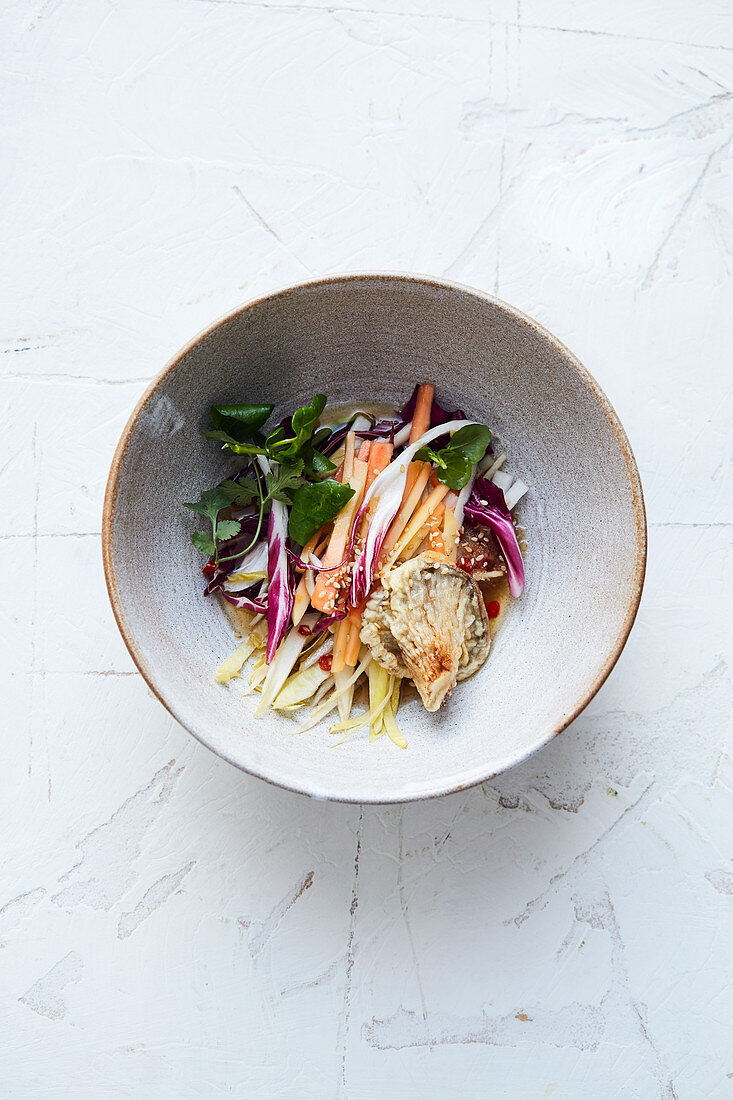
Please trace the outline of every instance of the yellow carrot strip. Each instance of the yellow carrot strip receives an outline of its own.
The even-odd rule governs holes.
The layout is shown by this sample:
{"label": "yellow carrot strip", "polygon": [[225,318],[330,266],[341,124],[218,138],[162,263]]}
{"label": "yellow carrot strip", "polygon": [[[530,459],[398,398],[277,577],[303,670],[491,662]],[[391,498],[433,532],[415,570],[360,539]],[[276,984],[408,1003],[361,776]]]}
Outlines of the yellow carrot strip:
{"label": "yellow carrot strip", "polygon": [[334,637],[334,641],[331,673],[341,671],[346,667],[345,655],[349,643],[351,630],[351,622],[347,615],[338,625]]}
{"label": "yellow carrot strip", "polygon": [[379,559],[379,567],[389,558],[390,552],[397,542],[405,528],[419,502],[421,495],[430,475],[431,469],[430,465],[426,463],[420,463],[421,469],[409,495],[403,502],[397,515],[391,524],[383,544]]}
{"label": "yellow carrot strip", "polygon": [[326,568],[319,572],[311,602],[314,608],[329,613],[335,609],[338,594],[336,584],[339,578],[339,571],[328,567],[336,567],[343,560],[350,538],[353,521],[363,498],[367,472],[367,463],[357,459],[353,461],[353,471],[349,483],[354,493],[334,521],[333,532],[321,564]]}
{"label": "yellow carrot strip", "polygon": [[428,543],[426,548],[441,554],[444,548],[442,531],[444,506],[441,500],[417,533],[408,543],[403,546],[399,554],[401,560],[406,561],[417,555],[423,542]]}
{"label": "yellow carrot strip", "polygon": [[443,551],[451,562],[455,564],[458,553],[458,545],[459,537],[458,526],[454,512],[449,507],[445,506],[443,518]]}
{"label": "yellow carrot strip", "polygon": [[[295,591],[292,615],[293,624],[297,626],[310,605],[311,599],[309,584],[309,571],[305,570]],[[311,554],[319,558],[327,544],[327,538],[321,538],[323,532],[328,526],[327,524],[314,534],[303,549],[301,556],[302,561],[308,561]]]}
{"label": "yellow carrot strip", "polygon": [[441,484],[434,489],[428,498],[415,512],[401,536],[394,546],[389,558],[390,561],[396,559],[402,551],[416,535],[448,491],[448,486]]}
{"label": "yellow carrot strip", "polygon": [[344,483],[350,481],[353,471],[353,467],[355,451],[355,432],[351,431],[346,434],[343,467],[343,472],[342,479]]}
{"label": "yellow carrot strip", "polygon": [[307,572],[305,572],[301,578],[296,590],[293,603],[292,618],[293,624],[297,626],[300,622],[307,610],[310,604],[310,595],[307,585]]}
{"label": "yellow carrot strip", "polygon": [[361,608],[355,608],[350,612],[349,617],[351,624],[351,631],[345,651],[344,657],[345,665],[351,667],[355,667],[358,661],[360,646],[360,635],[363,613]]}

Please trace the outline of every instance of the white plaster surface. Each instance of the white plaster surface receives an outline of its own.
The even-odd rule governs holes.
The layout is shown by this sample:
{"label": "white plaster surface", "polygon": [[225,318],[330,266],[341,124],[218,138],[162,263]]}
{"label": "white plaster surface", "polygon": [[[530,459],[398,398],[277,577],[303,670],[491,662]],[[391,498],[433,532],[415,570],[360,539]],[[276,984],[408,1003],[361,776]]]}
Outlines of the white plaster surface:
{"label": "white plaster surface", "polygon": [[[732,493],[730,467],[733,228],[733,5],[715,0],[333,0],[5,0],[0,7],[3,247],[0,256],[0,547],[2,590],[3,763],[0,782],[0,1095],[25,1098],[377,1098],[718,1100],[733,1095],[732,778],[729,752]],[[650,521],[649,577],[637,624],[618,666],[589,709],[541,754],[489,785],[427,804],[384,809],[314,803],[242,775],[193,742],[152,697],[130,663],[107,605],[99,549],[100,509],[108,464],[123,423],[145,383],[196,330],[256,293],[325,272],[373,268],[440,273],[494,291],[547,324],[587,363],[620,413],[640,462]]]}

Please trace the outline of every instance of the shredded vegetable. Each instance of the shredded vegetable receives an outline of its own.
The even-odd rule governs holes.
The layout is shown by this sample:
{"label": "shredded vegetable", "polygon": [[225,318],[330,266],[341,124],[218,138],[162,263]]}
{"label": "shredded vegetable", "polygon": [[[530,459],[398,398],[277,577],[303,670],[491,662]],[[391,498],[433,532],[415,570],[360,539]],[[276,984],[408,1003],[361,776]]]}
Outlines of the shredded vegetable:
{"label": "shredded vegetable", "polygon": [[[505,571],[512,598],[522,595],[526,577],[512,512],[529,487],[506,470],[506,452],[493,454],[490,429],[459,409],[450,410],[437,402],[432,384],[420,384],[400,410],[379,421],[358,409],[327,428],[319,425],[327,401],[323,394],[281,419],[273,431],[264,427],[275,408],[268,403],[212,406],[212,428],[203,433],[240,463],[228,478],[185,507],[204,518],[211,528],[191,533],[191,542],[207,556],[205,596],[216,595],[244,613],[243,638],[214,674],[217,683],[232,686],[240,679],[245,694],[259,693],[255,715],[272,710],[286,716],[310,704],[309,716],[292,732],[304,733],[337,709],[337,721],[329,727],[337,745],[367,726],[369,743],[382,739],[403,750],[408,744],[396,721],[406,670],[397,660],[399,641],[374,631],[374,617],[393,570],[440,563],[486,602],[488,616],[496,618],[500,605],[493,592],[479,593],[473,573],[500,579]],[[412,628],[423,640],[431,609],[420,604],[423,595],[409,596],[404,614],[417,617]],[[413,664],[411,675],[429,709],[435,709],[445,697],[427,698]],[[353,716],[354,705],[363,697],[367,709]]]}

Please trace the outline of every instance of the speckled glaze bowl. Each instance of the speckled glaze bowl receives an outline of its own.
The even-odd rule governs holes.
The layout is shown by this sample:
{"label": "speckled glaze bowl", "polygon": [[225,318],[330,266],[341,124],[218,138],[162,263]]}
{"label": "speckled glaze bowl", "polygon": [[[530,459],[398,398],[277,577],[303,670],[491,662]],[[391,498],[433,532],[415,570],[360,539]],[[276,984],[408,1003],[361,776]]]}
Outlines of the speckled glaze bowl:
{"label": "speckled glaze bowl", "polygon": [[[187,730],[218,755],[254,775],[290,789],[326,799],[384,803],[421,799],[459,790],[493,777],[536,751],[571,722],[595,694],[619,657],[636,615],[645,571],[646,523],[638,471],[625,433],[603,393],[573,355],[544,328],[508,305],[478,291],[424,277],[372,274],[334,277],[299,285],[254,301],[214,324],[177,354],[143,395],[122,435],[112,465],[104,507],[103,544],[105,571],[114,613],[134,661],[158,698]],[[211,403],[273,401],[279,417],[322,391],[335,403],[385,401],[401,406],[417,381],[434,380],[441,401],[489,424],[508,455],[507,467],[532,488],[515,513],[526,532],[526,590],[503,621],[485,668],[458,687],[438,714],[427,714],[417,697],[401,707],[398,720],[410,746],[400,751],[384,736],[372,745],[361,731],[336,749],[325,725],[294,737],[295,720],[274,715],[253,718],[254,699],[216,683],[211,673],[236,645],[228,622],[216,600],[202,598],[201,558],[188,540],[197,518],[181,506],[232,470],[232,461],[199,434]]]}

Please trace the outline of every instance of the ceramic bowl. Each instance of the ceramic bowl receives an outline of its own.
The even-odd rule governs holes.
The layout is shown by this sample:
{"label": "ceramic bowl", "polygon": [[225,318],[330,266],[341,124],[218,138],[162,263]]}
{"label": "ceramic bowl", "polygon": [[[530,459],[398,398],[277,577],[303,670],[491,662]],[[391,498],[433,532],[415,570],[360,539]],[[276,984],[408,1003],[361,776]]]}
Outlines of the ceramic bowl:
{"label": "ceramic bowl", "polygon": [[[427,798],[478,784],[524,759],[564,729],[588,703],[608,675],[623,648],[638,607],[645,569],[646,529],[640,478],[627,438],[605,395],[575,357],[544,328],[512,307],[478,291],[430,278],[372,274],[326,278],[267,295],[237,310],[194,339],[164,369],[143,395],[122,435],[112,465],[105,502],[103,530],[104,566],[114,613],[134,661],[155,694],[181,724],[212,751],[245,771],[294,791],[333,800],[386,803]],[[371,744],[362,729],[336,749],[326,724],[294,737],[295,718],[253,715],[254,699],[215,682],[211,673],[235,647],[232,630],[217,601],[202,597],[202,560],[189,541],[197,518],[181,506],[231,471],[234,463],[200,435],[210,403],[274,401],[278,418],[323,391],[331,403],[404,402],[417,381],[434,381],[440,400],[489,425],[508,456],[507,468],[532,488],[515,512],[526,533],[526,591],[508,610],[484,669],[458,687],[438,714],[428,714],[415,696],[400,708],[399,723],[410,744],[402,751],[384,737]]]}

